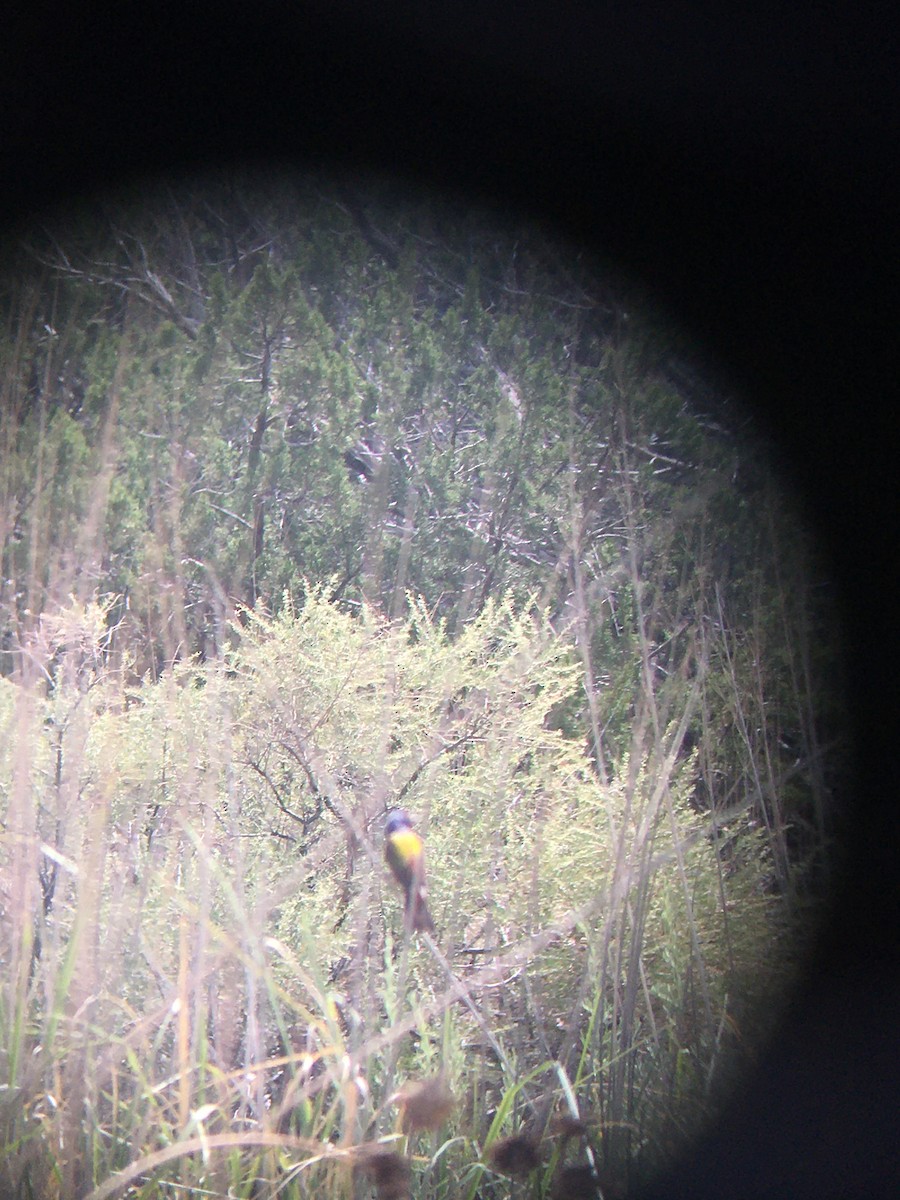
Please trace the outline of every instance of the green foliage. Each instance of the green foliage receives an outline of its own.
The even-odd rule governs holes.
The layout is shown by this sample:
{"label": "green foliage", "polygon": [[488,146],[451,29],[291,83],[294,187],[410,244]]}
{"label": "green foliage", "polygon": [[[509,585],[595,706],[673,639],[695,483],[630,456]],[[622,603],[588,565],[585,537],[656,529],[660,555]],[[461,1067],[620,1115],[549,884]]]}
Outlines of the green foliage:
{"label": "green foliage", "polygon": [[[367,607],[353,617],[317,587],[273,616],[248,611],[227,657],[203,664],[184,662],[158,681],[128,688],[102,665],[112,603],[62,610],[42,623],[40,649],[57,657],[55,687],[34,708],[28,742],[6,737],[0,771],[10,798],[23,769],[33,781],[25,811],[6,813],[6,854],[14,849],[16,821],[28,820],[36,878],[47,880],[40,856],[62,868],[31,922],[30,969],[5,996],[5,1013],[24,1004],[28,1023],[17,1032],[29,1096],[48,1089],[63,1114],[71,1078],[52,1081],[58,1061],[80,1061],[91,1093],[91,1123],[83,1138],[93,1180],[126,1164],[108,1137],[121,1120],[141,1134],[130,1150],[153,1154],[193,1111],[220,1130],[234,1104],[244,1103],[262,1120],[268,1107],[322,1145],[377,1126],[396,1070],[409,1078],[451,1070],[456,1092],[465,1093],[474,1064],[464,1047],[486,1023],[507,1053],[492,1069],[481,1057],[474,1079],[498,1107],[487,1145],[531,1098],[529,1083],[506,1074],[514,1061],[535,1078],[534,1051],[565,1059],[567,1040],[580,1051],[579,1088],[593,1106],[605,1072],[626,1052],[633,1055],[632,1083],[650,1107],[701,1095],[733,988],[761,970],[767,916],[752,917],[761,859],[743,840],[743,863],[731,869],[725,906],[715,841],[690,802],[693,759],[678,764],[649,747],[637,767],[626,759],[604,787],[581,745],[548,725],[548,714],[579,686],[578,662],[535,608],[490,601],[457,639],[416,599],[405,622],[389,622]],[[432,905],[445,944],[505,962],[506,985],[496,993],[474,973],[465,985],[478,996],[479,1024],[463,1008],[448,1025],[453,995],[440,960],[403,943],[401,912],[381,864],[380,830],[385,809],[403,799],[426,823]],[[598,1012],[623,1010],[637,960],[645,981],[628,1018],[653,1030],[629,1049]],[[388,1065],[377,1048],[385,1031],[401,1028],[408,1014],[421,1039]],[[3,682],[3,721],[11,725],[28,694]],[[722,940],[722,925],[735,904],[753,936]],[[243,1095],[240,1062],[252,1063],[256,1101]],[[671,1085],[659,1072],[671,1061]]]}
{"label": "green foliage", "polygon": [[[532,229],[500,230],[429,203],[399,208],[377,188],[363,202],[309,183],[259,193],[214,180],[149,215],[121,199],[108,229],[82,220],[33,245],[16,284],[3,281],[0,519],[4,632],[0,680],[0,1028],[0,1169],[6,1190],[48,1197],[127,1187],[149,1196],[164,1185],[249,1196],[256,1175],[287,1195],[348,1195],[412,1178],[416,1196],[515,1195],[503,1168],[538,1153],[548,1188],[572,1147],[549,1140],[553,1114],[580,1114],[579,1146],[620,1182],[666,1161],[673,1140],[696,1130],[771,1022],[829,871],[830,793],[840,786],[839,710],[824,573],[755,442],[737,439],[734,409],[705,391],[691,407],[672,347],[648,324],[605,301],[585,271]],[[383,816],[395,805],[411,810],[424,837],[436,939],[406,937],[401,901],[383,865]],[[433,1080],[440,1120],[407,1126],[410,1081]]]}

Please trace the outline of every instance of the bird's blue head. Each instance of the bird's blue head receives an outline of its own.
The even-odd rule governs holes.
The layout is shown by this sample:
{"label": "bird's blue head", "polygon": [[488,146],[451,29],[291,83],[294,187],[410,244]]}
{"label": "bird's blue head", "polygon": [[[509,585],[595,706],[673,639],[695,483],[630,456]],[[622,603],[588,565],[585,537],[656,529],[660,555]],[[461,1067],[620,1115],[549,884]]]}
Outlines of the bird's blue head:
{"label": "bird's blue head", "polygon": [[385,836],[389,837],[400,830],[412,828],[412,821],[408,814],[402,810],[394,810],[388,814],[384,832]]}

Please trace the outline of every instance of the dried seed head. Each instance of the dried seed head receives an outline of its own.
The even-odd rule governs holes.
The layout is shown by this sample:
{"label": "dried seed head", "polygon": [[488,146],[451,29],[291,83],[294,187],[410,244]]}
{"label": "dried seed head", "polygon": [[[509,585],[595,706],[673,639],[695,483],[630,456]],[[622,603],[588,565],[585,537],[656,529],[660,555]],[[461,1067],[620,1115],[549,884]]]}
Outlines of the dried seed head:
{"label": "dried seed head", "polygon": [[405,1134],[423,1130],[433,1130],[439,1128],[449,1116],[455,1105],[455,1098],[447,1085],[443,1074],[420,1081],[408,1083],[397,1096],[397,1101],[403,1108],[402,1129]]}
{"label": "dried seed head", "polygon": [[578,1165],[563,1168],[557,1175],[554,1181],[552,1193],[553,1200],[599,1200],[600,1194],[598,1182],[590,1165]]}
{"label": "dried seed head", "polygon": [[555,1117],[551,1122],[549,1131],[551,1135],[568,1139],[578,1137],[587,1136],[589,1132],[588,1126],[582,1121],[564,1112]]}
{"label": "dried seed head", "polygon": [[512,1176],[525,1176],[540,1166],[540,1157],[533,1139],[520,1135],[514,1135],[501,1140],[493,1144],[488,1151],[488,1159],[492,1168],[501,1173]]}
{"label": "dried seed head", "polygon": [[411,1170],[408,1161],[398,1154],[389,1151],[377,1150],[363,1156],[358,1163],[358,1169],[368,1177],[375,1189],[377,1200],[411,1200]]}

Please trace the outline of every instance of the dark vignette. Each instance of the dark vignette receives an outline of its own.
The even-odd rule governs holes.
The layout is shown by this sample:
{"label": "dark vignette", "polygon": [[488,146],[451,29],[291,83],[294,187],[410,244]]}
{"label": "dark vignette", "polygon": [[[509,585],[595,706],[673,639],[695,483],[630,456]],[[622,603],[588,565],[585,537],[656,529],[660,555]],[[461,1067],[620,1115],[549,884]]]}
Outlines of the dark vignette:
{"label": "dark vignette", "polygon": [[673,1178],[659,1183],[658,1196],[881,1195],[900,1180],[894,1129],[900,1047],[897,1030],[897,825],[893,639],[896,515],[890,387],[896,387],[896,261],[889,246],[896,187],[897,84],[891,36],[878,20],[847,5],[784,14],[719,6],[625,6],[609,15],[567,5],[462,2],[448,6],[311,2],[303,8],[260,0],[252,5],[159,6],[108,16],[88,6],[37,6],[9,19],[0,53],[0,220],[8,222],[121,178],[238,160],[391,171],[502,206],[522,207],[615,262],[691,333],[699,352],[756,407],[774,439],[841,586],[843,630],[854,719],[856,798],[845,826],[846,868],[809,976],[755,1079]]}

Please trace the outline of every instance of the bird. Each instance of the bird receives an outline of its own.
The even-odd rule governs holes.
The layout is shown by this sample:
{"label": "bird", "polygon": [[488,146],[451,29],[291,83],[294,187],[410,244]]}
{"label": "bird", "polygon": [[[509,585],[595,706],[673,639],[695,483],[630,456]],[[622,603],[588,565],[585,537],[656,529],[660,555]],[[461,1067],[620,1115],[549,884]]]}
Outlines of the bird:
{"label": "bird", "polygon": [[405,906],[405,926],[412,932],[433,932],[434,924],[426,902],[426,892],[424,872],[424,844],[422,838],[413,828],[413,822],[405,811],[397,809],[389,812],[385,826],[385,858],[404,894]]}

